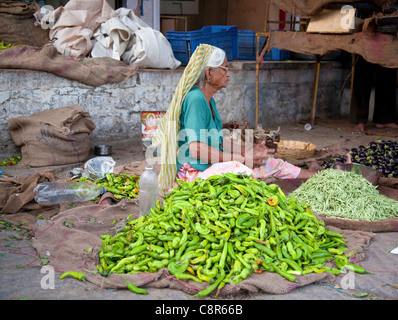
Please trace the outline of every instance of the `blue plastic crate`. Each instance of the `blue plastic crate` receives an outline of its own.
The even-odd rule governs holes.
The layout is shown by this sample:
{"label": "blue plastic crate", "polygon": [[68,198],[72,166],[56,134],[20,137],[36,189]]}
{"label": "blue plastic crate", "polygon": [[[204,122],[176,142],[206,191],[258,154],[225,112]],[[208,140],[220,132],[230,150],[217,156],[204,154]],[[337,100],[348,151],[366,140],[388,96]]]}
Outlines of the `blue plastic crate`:
{"label": "blue plastic crate", "polygon": [[273,48],[266,53],[264,57],[264,60],[278,61],[282,60],[286,60],[290,59],[290,51],[286,50],[282,50],[275,48]]}
{"label": "blue plastic crate", "polygon": [[187,65],[192,54],[201,43],[212,45],[221,48],[226,52],[227,58],[230,61],[238,58],[238,45],[237,36],[238,30],[236,26],[206,26],[199,30],[185,32],[173,31],[166,31],[166,37],[170,42],[175,58],[180,61],[183,65]]}
{"label": "blue plastic crate", "polygon": [[[238,30],[238,41],[239,51],[238,55],[240,60],[256,60],[256,44],[257,40],[256,33],[252,31],[248,30]],[[290,59],[290,51],[286,50],[281,50],[274,48],[267,52],[264,57],[264,60],[272,60],[277,61]],[[260,36],[259,43],[259,53],[260,53],[266,39],[266,36]]]}
{"label": "blue plastic crate", "polygon": [[[256,33],[250,30],[238,30],[238,43],[239,51],[238,58],[242,60],[255,60],[256,58],[256,54],[257,40]],[[259,54],[266,40],[265,36],[261,36],[259,40]]]}

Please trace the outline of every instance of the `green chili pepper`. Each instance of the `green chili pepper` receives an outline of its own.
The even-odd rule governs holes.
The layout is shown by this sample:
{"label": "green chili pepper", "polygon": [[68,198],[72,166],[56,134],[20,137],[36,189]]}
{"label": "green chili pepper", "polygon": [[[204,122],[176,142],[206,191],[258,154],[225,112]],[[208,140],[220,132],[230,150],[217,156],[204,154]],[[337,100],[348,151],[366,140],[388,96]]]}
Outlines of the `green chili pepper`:
{"label": "green chili pepper", "polygon": [[209,254],[205,253],[204,254],[192,260],[191,261],[192,264],[196,264],[206,261],[207,257],[208,259],[208,255]]}
{"label": "green chili pepper", "polygon": [[119,269],[125,265],[130,263],[134,261],[137,257],[134,255],[129,257],[121,259],[110,271],[110,272],[114,272]]}
{"label": "green chili pepper", "polygon": [[272,250],[264,245],[261,244],[256,242],[253,242],[253,246],[263,252],[268,256],[272,258],[276,256],[276,253]]}
{"label": "green chili pepper", "polygon": [[209,234],[210,233],[210,229],[207,226],[203,225],[202,225],[198,222],[195,223],[195,228],[197,232],[203,235]]}
{"label": "green chili pepper", "polygon": [[292,244],[289,240],[286,244],[287,249],[290,255],[292,256],[293,260],[294,260],[298,259],[295,257],[297,256]]}
{"label": "green chili pepper", "polygon": [[223,248],[222,254],[220,259],[219,266],[220,268],[224,268],[225,262],[227,256],[228,250],[228,242],[225,242]]}
{"label": "green chili pepper", "polygon": [[127,285],[127,287],[131,292],[139,294],[146,294],[148,293],[146,289],[140,288],[136,286],[132,283],[128,282],[124,277],[121,278],[124,280]]}
{"label": "green chili pepper", "polygon": [[142,244],[144,245],[137,246],[132,249],[129,253],[129,255],[139,254],[140,253],[146,250],[147,249],[147,245],[146,244]]}
{"label": "green chili pepper", "polygon": [[190,243],[187,242],[183,243],[182,247],[181,245],[177,252],[176,257],[177,260],[180,259],[181,256],[185,249],[188,245]]}
{"label": "green chili pepper", "polygon": [[333,257],[331,253],[329,251],[325,250],[319,250],[312,253],[311,254],[311,259],[324,258],[324,257],[327,258],[331,258]]}
{"label": "green chili pepper", "polygon": [[208,258],[206,261],[206,269],[210,269],[211,265],[214,263],[218,262],[220,260],[222,253],[223,252],[217,252],[217,254],[213,256]]}
{"label": "green chili pepper", "polygon": [[66,277],[67,276],[71,276],[81,281],[85,282],[85,274],[83,273],[71,271],[68,271],[64,273],[60,276],[59,280],[60,279],[62,279]]}
{"label": "green chili pepper", "polygon": [[206,282],[213,282],[213,277],[217,275],[217,269],[214,276],[210,276],[212,275],[202,273],[202,267],[200,267],[199,269],[198,267],[197,273],[198,279],[199,279]]}
{"label": "green chili pepper", "polygon": [[194,276],[191,274],[183,273],[181,274],[175,274],[175,275],[178,280],[182,280],[189,279],[193,280],[199,283],[202,283],[202,280],[201,279]]}
{"label": "green chili pepper", "polygon": [[294,260],[285,258],[282,258],[281,261],[285,262],[291,267],[295,270],[298,271],[302,271],[302,269],[299,264],[297,264]]}
{"label": "green chili pepper", "polygon": [[341,233],[332,231],[331,230],[325,229],[325,234],[332,237],[343,238],[343,235]]}
{"label": "green chili pepper", "polygon": [[234,183],[240,184],[244,184],[245,182],[246,181],[242,179],[237,177],[235,174],[229,173],[224,173],[224,176],[230,180],[228,181],[230,181]]}
{"label": "green chili pepper", "polygon": [[227,250],[230,257],[234,260],[238,259],[237,258],[236,255],[234,251],[233,244],[230,242],[228,242],[227,245]]}
{"label": "green chili pepper", "polygon": [[220,274],[216,281],[205,289],[200,291],[196,294],[190,297],[203,297],[208,295],[215,290],[225,277],[225,273],[224,268],[219,268]]}
{"label": "green chili pepper", "polygon": [[336,265],[340,270],[344,268],[347,270],[362,274],[367,273],[373,273],[369,271],[368,271],[364,268],[360,266],[354,264],[348,263],[348,261],[345,257],[341,256],[337,256],[335,261],[336,263]]}
{"label": "green chili pepper", "polygon": [[208,186],[210,194],[211,199],[216,199],[217,197],[217,193],[215,188],[210,184],[208,184]]}
{"label": "green chili pepper", "polygon": [[112,177],[110,173],[106,173],[106,175],[105,175],[107,179],[109,186],[113,186],[114,184]]}
{"label": "green chili pepper", "polygon": [[106,190],[114,194],[115,195],[123,195],[123,193],[118,189],[114,187],[109,186],[108,188],[108,186],[104,188],[106,189]]}
{"label": "green chili pepper", "polygon": [[171,274],[179,274],[184,273],[187,268],[189,264],[189,262],[188,260],[184,260],[182,261],[177,262],[175,261],[171,261],[168,265],[168,269]]}
{"label": "green chili pepper", "polygon": [[245,268],[251,268],[251,267],[248,263],[243,257],[241,253],[237,253],[236,255],[239,260]]}
{"label": "green chili pepper", "polygon": [[276,272],[283,277],[292,282],[297,282],[297,280],[295,276],[294,275],[287,272],[283,271],[279,268],[272,262],[270,262],[270,264],[274,271]]}
{"label": "green chili pepper", "polygon": [[247,213],[239,216],[238,217],[236,220],[236,227],[241,228],[249,228],[254,225],[255,221],[254,217],[253,217],[248,213]]}
{"label": "green chili pepper", "polygon": [[202,237],[213,243],[218,243],[219,241],[218,239],[213,236],[209,234],[205,234],[201,235],[204,236]]}
{"label": "green chili pepper", "polygon": [[324,266],[324,267],[326,271],[331,273],[335,275],[338,275],[342,273],[341,270],[329,267]]}
{"label": "green chili pepper", "polygon": [[237,276],[232,279],[233,284],[234,283],[238,283],[247,278],[247,276],[251,274],[252,270],[251,267],[250,268],[246,268],[241,271]]}

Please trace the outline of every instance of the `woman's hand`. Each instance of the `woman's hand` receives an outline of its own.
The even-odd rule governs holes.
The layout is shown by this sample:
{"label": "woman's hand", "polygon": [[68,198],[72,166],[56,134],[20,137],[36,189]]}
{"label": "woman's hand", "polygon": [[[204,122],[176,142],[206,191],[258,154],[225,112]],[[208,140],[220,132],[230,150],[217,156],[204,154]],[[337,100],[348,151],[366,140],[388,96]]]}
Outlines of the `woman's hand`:
{"label": "woman's hand", "polygon": [[244,164],[245,162],[245,158],[244,156],[240,154],[235,153],[233,154],[232,155],[232,161],[236,161],[241,163]]}
{"label": "woman's hand", "polygon": [[259,144],[253,144],[253,146],[246,151],[245,156],[245,163],[248,164],[252,163],[253,167],[257,167],[263,164],[268,158],[273,157],[275,153],[275,149],[267,148],[265,145],[265,140]]}

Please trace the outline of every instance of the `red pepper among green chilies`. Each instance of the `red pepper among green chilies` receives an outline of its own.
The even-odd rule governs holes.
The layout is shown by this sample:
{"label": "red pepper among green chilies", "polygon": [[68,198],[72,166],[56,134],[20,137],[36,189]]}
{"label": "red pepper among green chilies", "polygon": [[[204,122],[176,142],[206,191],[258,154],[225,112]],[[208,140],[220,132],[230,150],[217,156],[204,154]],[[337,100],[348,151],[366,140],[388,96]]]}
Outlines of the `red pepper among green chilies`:
{"label": "red pepper among green chilies", "polygon": [[267,197],[267,201],[270,206],[274,207],[278,205],[279,204],[279,200],[277,196],[272,196],[268,198]]}

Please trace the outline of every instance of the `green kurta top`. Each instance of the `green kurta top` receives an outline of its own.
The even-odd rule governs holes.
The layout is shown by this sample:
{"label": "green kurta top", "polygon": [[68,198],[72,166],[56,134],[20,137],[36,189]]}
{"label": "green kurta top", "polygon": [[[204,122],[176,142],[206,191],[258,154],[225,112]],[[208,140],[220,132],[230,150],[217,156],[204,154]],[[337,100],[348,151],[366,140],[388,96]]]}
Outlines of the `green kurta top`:
{"label": "green kurta top", "polygon": [[177,157],[177,172],[183,163],[187,163],[199,171],[205,171],[211,164],[198,159],[193,158],[189,150],[189,143],[197,141],[202,142],[218,150],[223,151],[222,146],[223,141],[222,122],[219,114],[216,108],[216,104],[213,98],[211,98],[210,102],[214,112],[214,118],[205,97],[198,87],[193,87],[185,98],[182,106],[180,118],[179,145],[179,149]]}

